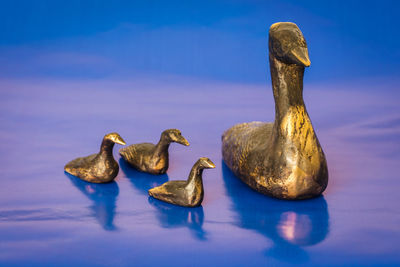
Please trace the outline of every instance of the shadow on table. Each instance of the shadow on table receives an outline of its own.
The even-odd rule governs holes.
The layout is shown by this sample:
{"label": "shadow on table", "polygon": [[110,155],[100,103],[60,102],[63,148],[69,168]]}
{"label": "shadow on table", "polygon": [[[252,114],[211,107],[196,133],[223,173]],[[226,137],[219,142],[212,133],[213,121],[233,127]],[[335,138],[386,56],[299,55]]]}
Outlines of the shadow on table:
{"label": "shadow on table", "polygon": [[323,196],[309,200],[295,201],[280,200],[269,197],[256,192],[250,188],[245,184],[231,172],[224,162],[222,162],[222,173],[227,195],[231,198],[232,203],[231,210],[237,214],[234,224],[242,228],[252,230],[264,236],[273,241],[273,247],[267,250],[265,254],[278,259],[293,263],[301,263],[308,261],[308,254],[302,247],[318,244],[326,238],[329,232],[329,219],[328,206]]}
{"label": "shadow on table", "polygon": [[119,188],[116,182],[106,183],[102,184],[90,183],[82,180],[76,177],[65,172],[65,175],[69,178],[73,185],[77,188],[88,198],[94,203],[90,208],[92,211],[92,215],[103,228],[103,229],[109,231],[117,229],[113,223],[116,212],[116,203],[117,197],[119,193]]}
{"label": "shadow on table", "polygon": [[167,174],[159,175],[155,175],[142,172],[138,171],[135,169],[129,166],[129,165],[126,161],[121,158],[120,157],[119,164],[121,169],[124,173],[134,188],[138,190],[141,194],[148,195],[148,190],[154,187],[161,185],[169,180],[169,179]]}
{"label": "shadow on table", "polygon": [[202,206],[194,208],[189,208],[178,206],[163,202],[152,197],[149,197],[148,201],[152,206],[156,208],[156,216],[162,228],[172,228],[187,227],[190,231],[193,237],[199,240],[207,240],[206,236],[206,232],[202,228],[204,220],[204,214]]}

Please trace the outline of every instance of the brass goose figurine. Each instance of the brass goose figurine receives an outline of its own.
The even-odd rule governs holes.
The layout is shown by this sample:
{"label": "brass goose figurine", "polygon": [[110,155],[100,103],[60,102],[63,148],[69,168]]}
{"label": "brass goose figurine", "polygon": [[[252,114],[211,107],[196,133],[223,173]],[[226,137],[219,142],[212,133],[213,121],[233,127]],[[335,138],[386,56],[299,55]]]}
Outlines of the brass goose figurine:
{"label": "brass goose figurine", "polygon": [[300,30],[295,23],[281,22],[272,25],[269,32],[269,58],[276,114],[274,123],[251,122],[236,125],[224,132],[222,139],[222,152],[224,161],[234,174],[253,189],[267,195],[283,199],[306,199],[320,195],[326,188],[328,181],[328,173],[326,159],[312,125],[303,100],[303,79],[304,69],[310,65],[306,42]]}
{"label": "brass goose figurine", "polygon": [[202,175],[203,169],[208,169],[215,168],[215,164],[209,159],[205,157],[202,157],[196,162],[192,168],[187,181],[169,181],[160,186],[153,188],[149,190],[149,195],[155,198],[169,203],[187,207],[195,207],[200,206],[203,200],[204,195],[204,191],[202,179]]}
{"label": "brass goose figurine", "polygon": [[169,157],[168,150],[170,143],[175,142],[189,147],[189,142],[182,136],[181,132],[177,129],[169,129],[162,132],[159,142],[155,145],[151,143],[146,143],[134,144],[120,149],[119,152],[123,159],[129,163],[133,167],[141,171],[153,174],[164,174],[167,170],[169,166]]}
{"label": "brass goose figurine", "polygon": [[112,181],[117,175],[119,171],[119,166],[113,157],[113,148],[115,143],[125,145],[126,143],[118,133],[111,133],[104,136],[99,153],[90,155],[86,157],[77,158],[73,160],[66,164],[64,168],[66,172],[73,175],[78,177],[83,180],[94,183],[107,183]]}

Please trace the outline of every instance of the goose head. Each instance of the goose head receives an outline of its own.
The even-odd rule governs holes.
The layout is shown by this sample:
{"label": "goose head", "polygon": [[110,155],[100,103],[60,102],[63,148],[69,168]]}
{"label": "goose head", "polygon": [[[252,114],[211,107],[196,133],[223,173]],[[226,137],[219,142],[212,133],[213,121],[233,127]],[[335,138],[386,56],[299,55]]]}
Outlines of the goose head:
{"label": "goose head", "polygon": [[112,143],[116,143],[122,145],[126,145],[126,143],[123,139],[118,133],[114,132],[115,133],[110,133],[104,136],[104,140],[111,141]]}
{"label": "goose head", "polygon": [[277,59],[282,62],[288,64],[295,64],[300,66],[307,67],[311,64],[308,53],[307,45],[304,37],[302,33],[296,24],[289,22],[279,22],[274,24],[270,27],[269,34],[269,49],[270,53]]}
{"label": "goose head", "polygon": [[202,169],[212,169],[216,167],[215,165],[209,158],[205,157],[201,157],[198,161],[197,163],[199,168]]}
{"label": "goose head", "polygon": [[168,129],[163,132],[162,135],[165,139],[167,141],[170,143],[170,142],[174,142],[187,146],[189,146],[189,142],[183,137],[180,130],[176,129]]}

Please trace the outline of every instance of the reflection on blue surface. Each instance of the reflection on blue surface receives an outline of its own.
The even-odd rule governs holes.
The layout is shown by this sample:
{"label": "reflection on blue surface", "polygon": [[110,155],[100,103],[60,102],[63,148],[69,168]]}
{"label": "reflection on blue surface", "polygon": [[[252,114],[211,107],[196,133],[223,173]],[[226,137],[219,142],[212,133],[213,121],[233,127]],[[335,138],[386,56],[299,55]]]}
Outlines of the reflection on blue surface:
{"label": "reflection on blue surface", "polygon": [[[309,106],[318,135],[327,155],[330,178],[329,185],[323,197],[300,202],[275,200],[252,191],[221,164],[220,138],[222,131],[235,123],[272,116],[272,97],[263,86],[248,89],[247,85],[213,84],[205,91],[202,83],[186,83],[176,88],[166,83],[122,83],[110,80],[93,83],[70,81],[45,81],[37,83],[22,81],[0,81],[1,87],[11,90],[0,90],[0,135],[3,141],[0,145],[1,184],[0,189],[0,266],[129,266],[133,263],[138,266],[191,266],[194,258],[199,266],[223,266],[229,258],[231,266],[251,266],[303,264],[309,266],[395,264],[399,264],[399,216],[398,171],[399,153],[398,94],[394,87],[382,88],[364,84],[362,88],[367,90],[356,90],[350,85],[325,84],[324,89],[307,87]],[[191,141],[190,149],[176,145],[170,154],[171,164],[167,175],[157,176],[135,171],[120,160],[121,169],[114,183],[100,185],[87,183],[62,172],[65,162],[98,146],[101,133],[116,131],[137,141],[157,138],[161,129],[172,126],[182,129]],[[194,209],[177,207],[149,198],[146,190],[172,179],[186,177],[195,160],[204,155],[218,163],[217,169],[204,173],[205,198],[202,207]],[[129,89],[146,88],[142,91]],[[187,91],[187,87],[198,90]]]}
{"label": "reflection on blue surface", "polygon": [[329,219],[328,206],[323,196],[313,199],[302,201],[290,201],[274,199],[255,192],[234,176],[234,175],[222,161],[222,173],[226,191],[232,202],[231,209],[237,214],[235,222],[239,227],[252,230],[268,238],[273,241],[274,246],[266,251],[266,256],[271,256],[284,261],[296,263],[306,262],[308,255],[301,247],[318,244],[326,238],[329,232]]}
{"label": "reflection on blue surface", "polygon": [[[191,208],[187,208],[173,205],[160,201],[149,196],[148,202],[156,209],[156,217],[161,227],[166,228],[170,228],[187,227],[190,231],[193,237],[199,240],[206,240],[206,234],[202,227],[204,220],[204,216],[203,207]],[[168,175],[167,174],[159,175],[148,174],[148,173],[138,171],[130,166],[126,161],[120,158],[119,163],[122,170],[134,188],[138,190],[141,194],[148,196],[148,190],[154,187],[161,185],[169,180]]]}
{"label": "reflection on blue surface", "polygon": [[70,180],[74,186],[78,189],[88,198],[94,203],[90,208],[92,211],[92,215],[103,228],[108,231],[117,229],[114,223],[114,219],[116,212],[116,203],[119,192],[119,188],[116,182],[106,183],[102,184],[90,183],[82,180],[74,176],[64,172],[65,174]]}
{"label": "reflection on blue surface", "polygon": [[168,181],[168,179],[169,179],[167,174],[159,175],[155,175],[143,172],[138,171],[135,169],[129,166],[129,165],[126,161],[121,158],[120,157],[119,164],[121,169],[129,180],[133,187],[137,189],[140,193],[144,195],[148,195],[148,190],[152,188],[160,185]]}
{"label": "reflection on blue surface", "polygon": [[157,210],[156,214],[159,224],[164,228],[168,228],[187,227],[190,231],[193,237],[199,240],[206,240],[206,233],[202,228],[204,220],[204,214],[202,206],[194,208],[190,208],[182,207],[163,202],[156,199],[152,197],[149,197],[148,201]]}

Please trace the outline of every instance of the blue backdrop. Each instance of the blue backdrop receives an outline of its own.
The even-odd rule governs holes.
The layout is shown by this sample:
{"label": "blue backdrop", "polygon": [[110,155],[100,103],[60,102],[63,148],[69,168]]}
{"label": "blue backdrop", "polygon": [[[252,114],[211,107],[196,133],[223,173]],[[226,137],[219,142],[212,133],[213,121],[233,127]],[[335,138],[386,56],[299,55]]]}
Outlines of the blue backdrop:
{"label": "blue backdrop", "polygon": [[279,21],[292,21],[298,24],[307,39],[313,66],[306,76],[307,81],[343,80],[375,76],[399,75],[400,44],[398,12],[400,5],[398,1],[249,1],[152,1],[45,1],[17,1],[1,1],[0,16],[0,75],[4,77],[49,76],[76,78],[96,78],[129,73],[163,73],[192,76],[211,79],[257,83],[263,83],[269,78],[267,74],[267,35],[270,24]]}

